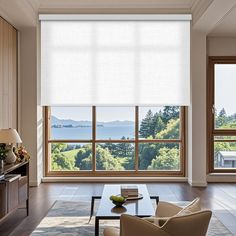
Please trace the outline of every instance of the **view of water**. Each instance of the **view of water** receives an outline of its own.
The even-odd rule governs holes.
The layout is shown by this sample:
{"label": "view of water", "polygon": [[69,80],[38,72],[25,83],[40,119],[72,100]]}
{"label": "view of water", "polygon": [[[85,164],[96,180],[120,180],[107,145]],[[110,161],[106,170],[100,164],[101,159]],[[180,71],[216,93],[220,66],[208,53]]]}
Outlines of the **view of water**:
{"label": "view of water", "polygon": [[[51,139],[69,139],[67,140],[74,139],[82,139],[80,140],[92,139],[92,127],[75,127],[71,128],[51,128]],[[135,133],[134,126],[105,126],[103,127],[97,127],[96,132],[96,139],[120,139],[124,136],[127,138],[133,139],[135,135]]]}

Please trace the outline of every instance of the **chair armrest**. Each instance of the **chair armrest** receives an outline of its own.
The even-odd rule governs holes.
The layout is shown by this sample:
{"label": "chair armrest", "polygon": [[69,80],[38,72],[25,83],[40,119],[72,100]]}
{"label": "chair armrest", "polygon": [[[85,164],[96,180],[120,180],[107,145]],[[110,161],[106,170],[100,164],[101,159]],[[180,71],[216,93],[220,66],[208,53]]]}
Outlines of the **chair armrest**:
{"label": "chair armrest", "polygon": [[159,226],[161,226],[171,217],[162,217],[150,216],[152,217],[147,217],[141,218],[149,222]]}
{"label": "chair armrest", "polygon": [[135,216],[125,215],[127,214],[123,214],[121,215],[120,226],[120,235],[123,236],[146,236],[144,235],[153,236],[170,236],[170,234],[164,231],[158,226],[149,222],[144,220],[141,218]]}
{"label": "chair armrest", "polygon": [[105,236],[119,236],[120,234],[119,230],[115,228],[109,227],[107,228],[105,228],[103,234]]}
{"label": "chair armrest", "polygon": [[170,217],[175,215],[180,211],[182,210],[182,207],[180,207],[174,204],[167,202],[160,201],[158,205],[157,204],[156,213],[156,217]]}

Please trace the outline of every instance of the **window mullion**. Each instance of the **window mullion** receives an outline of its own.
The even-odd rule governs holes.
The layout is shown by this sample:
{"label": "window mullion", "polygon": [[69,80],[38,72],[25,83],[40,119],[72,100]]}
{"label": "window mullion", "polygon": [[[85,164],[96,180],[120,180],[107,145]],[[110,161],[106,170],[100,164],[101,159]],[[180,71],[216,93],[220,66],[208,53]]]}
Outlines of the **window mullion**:
{"label": "window mullion", "polygon": [[96,108],[94,105],[92,108],[92,171],[95,172],[96,170],[96,141],[95,143],[96,137]]}
{"label": "window mullion", "polygon": [[137,106],[135,106],[135,171],[138,172],[139,165],[138,161],[139,163],[139,144],[138,140],[139,130],[139,107]]}

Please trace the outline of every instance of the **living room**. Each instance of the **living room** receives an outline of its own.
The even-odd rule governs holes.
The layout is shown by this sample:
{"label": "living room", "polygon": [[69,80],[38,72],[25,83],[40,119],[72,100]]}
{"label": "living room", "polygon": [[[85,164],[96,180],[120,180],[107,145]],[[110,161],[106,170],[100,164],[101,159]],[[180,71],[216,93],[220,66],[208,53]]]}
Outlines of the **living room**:
{"label": "living room", "polygon": [[[2,0],[0,4],[0,195],[0,235],[144,235],[190,235],[229,235],[236,235],[235,195],[236,187],[236,123],[234,74],[236,70],[236,0],[130,0],[126,1],[86,0]],[[194,218],[197,213],[205,219],[198,221]],[[189,217],[189,227],[185,226],[185,217]]]}

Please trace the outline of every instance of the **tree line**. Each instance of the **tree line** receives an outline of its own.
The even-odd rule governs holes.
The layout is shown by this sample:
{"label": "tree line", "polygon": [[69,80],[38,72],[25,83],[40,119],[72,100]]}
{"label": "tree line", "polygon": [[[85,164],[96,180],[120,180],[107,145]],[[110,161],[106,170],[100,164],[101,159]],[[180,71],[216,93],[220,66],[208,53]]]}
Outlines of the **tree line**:
{"label": "tree line", "polygon": [[[155,139],[161,140],[162,139],[179,139],[180,133],[180,107],[166,106],[163,110],[153,113],[151,109],[150,109],[140,123],[139,134],[139,139],[146,139],[150,140]],[[157,143],[151,142],[145,143],[139,142],[139,170],[174,170],[179,169],[180,165],[179,146],[178,142],[168,143]],[[51,152],[52,166],[52,170],[92,170],[92,144],[76,145],[58,143],[56,144],[52,144]],[[96,144],[96,170],[133,170],[135,165],[134,157],[135,155],[135,149],[134,144],[125,142],[120,143],[112,143]],[[76,154],[69,156],[66,154],[71,150],[76,150]],[[121,139],[126,140],[127,138],[123,136]]]}

